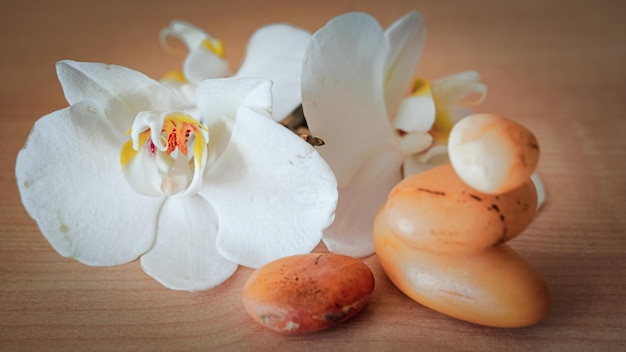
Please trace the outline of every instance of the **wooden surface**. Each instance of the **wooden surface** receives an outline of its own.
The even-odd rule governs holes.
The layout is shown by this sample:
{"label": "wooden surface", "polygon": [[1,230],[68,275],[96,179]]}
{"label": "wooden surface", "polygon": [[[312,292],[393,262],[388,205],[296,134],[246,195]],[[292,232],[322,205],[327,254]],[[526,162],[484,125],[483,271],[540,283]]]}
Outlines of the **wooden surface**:
{"label": "wooden surface", "polygon": [[[197,350],[247,350],[251,345],[262,350],[479,350],[614,351],[626,349],[626,198],[626,7],[622,1],[329,1],[82,1],[34,1],[2,0],[0,7],[0,111],[2,151],[0,165],[0,351],[37,350],[121,350],[146,351]],[[431,79],[466,69],[478,70],[491,91],[479,111],[502,114],[522,122],[537,134],[543,150],[539,170],[548,187],[548,202],[529,229],[511,245],[531,261],[546,278],[554,301],[547,319],[534,327],[510,330],[481,327],[458,321],[426,309],[403,295],[388,281],[374,256],[365,260],[375,273],[377,286],[368,308],[349,323],[328,331],[303,337],[285,337],[266,330],[248,318],[241,304],[241,288],[252,270],[243,268],[223,285],[210,291],[191,293],[168,291],[142,272],[138,262],[116,267],[94,268],[60,257],[47,243],[21,205],[14,177],[15,158],[36,118],[67,105],[55,75],[54,63],[61,59],[108,62],[132,67],[156,78],[181,63],[161,50],[156,39],[161,28],[174,18],[188,19],[224,40],[233,68],[240,64],[247,38],[257,27],[272,22],[289,22],[314,31],[334,16],[357,9],[373,14],[384,26],[414,7],[423,12],[429,33],[418,75]]]}

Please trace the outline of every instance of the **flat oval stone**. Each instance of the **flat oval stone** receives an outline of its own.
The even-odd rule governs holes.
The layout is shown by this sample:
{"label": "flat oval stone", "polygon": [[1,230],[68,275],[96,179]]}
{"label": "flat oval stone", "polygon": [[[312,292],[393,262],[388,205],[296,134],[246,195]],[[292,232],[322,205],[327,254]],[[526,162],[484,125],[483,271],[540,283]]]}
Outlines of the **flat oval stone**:
{"label": "flat oval stone", "polygon": [[357,259],[347,256],[329,253],[312,253],[287,257],[271,262],[258,269],[251,275],[243,289],[243,301],[248,314],[257,322],[275,331],[289,335],[310,333],[322,330],[346,321],[358,313],[367,303],[374,289],[374,277],[369,267]]}
{"label": "flat oval stone", "polygon": [[460,178],[471,187],[483,193],[498,194],[507,192],[524,184],[535,170],[539,159],[539,146],[536,138],[526,127],[506,118],[490,114],[476,114],[465,117],[455,124],[450,134],[448,144],[450,161]]}
{"label": "flat oval stone", "polygon": [[513,328],[529,326],[541,321],[548,313],[551,299],[548,287],[538,271],[522,257],[507,245],[500,245],[473,253],[453,253],[443,254],[418,251],[398,240],[381,217],[375,220],[374,244],[379,261],[390,280],[405,294],[417,302],[429,308],[452,317],[473,323],[492,327]]}

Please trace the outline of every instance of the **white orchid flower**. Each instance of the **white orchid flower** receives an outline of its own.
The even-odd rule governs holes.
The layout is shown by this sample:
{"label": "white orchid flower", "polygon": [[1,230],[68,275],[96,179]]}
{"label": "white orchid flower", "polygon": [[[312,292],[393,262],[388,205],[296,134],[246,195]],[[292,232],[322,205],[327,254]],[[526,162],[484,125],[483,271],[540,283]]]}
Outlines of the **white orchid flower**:
{"label": "white orchid flower", "polygon": [[442,161],[436,156],[447,155],[445,136],[455,119],[459,118],[458,108],[464,105],[467,98],[472,97],[471,103],[478,103],[487,91],[475,72],[464,72],[430,82],[419,79],[412,84],[413,76],[424,42],[424,26],[419,12],[410,12],[395,22],[385,32],[372,16],[361,13],[350,13],[335,18],[314,34],[305,55],[302,74],[302,93],[304,114],[312,134],[323,139],[327,145],[319,150],[336,174],[340,194],[334,224],[325,232],[324,242],[331,251],[358,257],[373,254],[372,225],[376,212],[383,203],[392,187],[406,175],[431,167]]}
{"label": "white orchid flower", "polygon": [[[17,154],[16,177],[24,206],[52,247],[62,255],[89,265],[106,266],[130,262],[140,256],[143,270],[168,288],[192,291],[212,288],[232,276],[239,264],[255,268],[280,257],[311,251],[320,241],[323,231],[332,221],[337,196],[336,181],[328,165],[311,146],[271,119],[272,103],[271,81],[257,79],[229,78],[202,81],[196,89],[199,113],[186,112],[183,101],[166,86],[128,68],[104,64],[64,61],[57,64],[57,71],[69,107],[54,112],[37,120],[25,147]],[[295,107],[299,102],[289,97],[287,104]]]}
{"label": "white orchid flower", "polygon": [[188,50],[183,63],[182,71],[172,71],[163,78],[162,82],[174,88],[178,91],[191,106],[195,106],[195,96],[194,89],[197,84],[206,79],[232,76],[237,77],[261,77],[273,81],[272,92],[275,96],[286,98],[273,103],[273,118],[278,121],[284,118],[293,111],[294,107],[284,102],[296,101],[301,102],[300,75],[293,75],[292,72],[300,71],[305,50],[311,37],[310,33],[302,29],[284,24],[272,24],[260,28],[250,38],[246,48],[246,53],[243,63],[236,73],[232,72],[226,59],[224,46],[222,42],[191,23],[180,20],[173,20],[168,27],[163,28],[160,34],[160,41],[163,48],[167,51],[174,52],[174,48],[168,44],[168,39],[172,38],[181,41]]}
{"label": "white orchid flower", "polygon": [[[330,251],[360,257],[373,254],[372,229],[374,217],[393,186],[403,178],[449,161],[447,143],[449,133],[455,123],[472,112],[469,107],[481,103],[488,91],[476,72],[466,71],[431,81],[412,78],[423,46],[425,33],[422,17],[414,11],[402,16],[385,31],[372,16],[361,13],[349,13],[335,18],[314,34],[305,54],[302,72],[302,94],[304,115],[312,134],[323,139],[326,145],[319,150],[334,171],[338,181],[339,195],[335,222],[325,232],[323,240]],[[540,205],[544,202],[545,196],[539,175],[535,174],[532,179],[537,187]]]}

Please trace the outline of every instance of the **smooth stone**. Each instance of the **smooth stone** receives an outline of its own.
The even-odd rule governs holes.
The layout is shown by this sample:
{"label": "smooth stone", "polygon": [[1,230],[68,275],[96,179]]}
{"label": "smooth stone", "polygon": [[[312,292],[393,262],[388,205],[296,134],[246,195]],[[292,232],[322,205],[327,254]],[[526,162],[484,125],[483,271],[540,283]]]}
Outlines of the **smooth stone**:
{"label": "smooth stone", "polygon": [[448,144],[450,160],[455,170],[461,179],[473,188],[483,193],[496,194],[504,193],[514,189],[525,183],[536,169],[539,158],[539,146],[536,138],[530,130],[520,124],[506,118],[490,114],[475,114],[466,117],[455,124],[450,134]]}
{"label": "smooth stone", "polygon": [[286,257],[267,264],[255,271],[248,280],[243,290],[243,302],[248,314],[256,321],[264,326],[281,333],[292,335],[310,333],[326,329],[346,321],[355,315],[365,307],[374,289],[374,276],[367,265],[353,257],[329,253],[313,253]]}
{"label": "smooth stone", "polygon": [[386,274],[395,285],[408,296],[427,307],[453,317],[477,324],[498,327],[523,327],[537,323],[547,314],[550,303],[550,295],[546,284],[539,273],[530,264],[504,243],[522,232],[532,220],[536,208],[537,196],[533,185],[530,180],[520,187],[501,195],[489,195],[475,191],[461,180],[450,165],[446,164],[410,177],[400,182],[390,193],[386,202],[379,211],[374,223],[374,245],[377,256]]}
{"label": "smooth stone", "polygon": [[457,253],[441,254],[418,251],[399,240],[387,226],[383,217],[375,220],[374,243],[379,261],[389,279],[405,294],[417,302],[429,308],[452,317],[472,323],[493,327],[512,328],[525,327],[538,323],[548,314],[550,303],[550,294],[547,286],[539,272],[507,245],[501,245],[489,248],[477,253]]}
{"label": "smooth stone", "polygon": [[532,221],[536,210],[537,196],[533,183],[529,180],[520,187],[501,195],[489,195],[474,190],[461,180],[448,163],[404,179],[393,188],[378,216],[383,217],[395,236],[402,240],[409,246],[419,250],[440,253],[476,252],[507,241],[519,235]]}

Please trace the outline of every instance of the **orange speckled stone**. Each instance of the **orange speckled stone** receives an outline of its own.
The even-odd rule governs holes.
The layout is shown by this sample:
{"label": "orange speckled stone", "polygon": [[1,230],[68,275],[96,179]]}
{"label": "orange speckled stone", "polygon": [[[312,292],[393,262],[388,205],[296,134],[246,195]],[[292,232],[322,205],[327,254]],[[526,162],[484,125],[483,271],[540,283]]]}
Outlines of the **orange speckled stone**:
{"label": "orange speckled stone", "polygon": [[269,263],[255,271],[248,280],[243,290],[243,301],[248,314],[257,322],[275,331],[290,335],[310,333],[322,330],[346,321],[358,313],[367,303],[375,287],[373,274],[367,265],[352,257],[329,253],[313,253],[286,257]]}
{"label": "orange speckled stone", "polygon": [[550,304],[550,295],[546,283],[535,268],[505,243],[521,233],[532,220],[536,208],[537,196],[531,181],[527,180],[523,185],[502,195],[490,195],[479,192],[464,183],[455,172],[449,163],[412,176],[401,181],[390,193],[386,202],[378,213],[374,223],[374,246],[380,263],[390,280],[405,294],[425,306],[455,318],[482,325],[507,328],[524,327],[537,323],[547,315]]}

